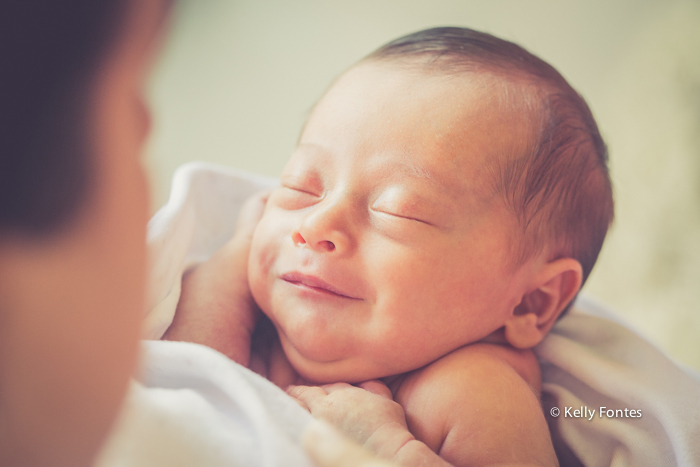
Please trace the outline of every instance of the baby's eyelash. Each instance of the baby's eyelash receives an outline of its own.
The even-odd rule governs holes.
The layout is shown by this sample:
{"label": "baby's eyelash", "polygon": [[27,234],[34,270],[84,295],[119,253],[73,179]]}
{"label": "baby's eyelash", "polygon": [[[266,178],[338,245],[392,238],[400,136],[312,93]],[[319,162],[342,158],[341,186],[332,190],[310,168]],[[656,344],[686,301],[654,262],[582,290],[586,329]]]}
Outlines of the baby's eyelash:
{"label": "baby's eyelash", "polygon": [[395,213],[389,212],[388,211],[376,210],[376,212],[402,219],[412,221],[431,226],[434,225],[429,222],[418,218],[400,215]]}
{"label": "baby's eyelash", "polygon": [[282,183],[281,187],[301,193],[308,194],[308,195],[318,197],[319,195],[310,191],[300,188],[283,184]]}

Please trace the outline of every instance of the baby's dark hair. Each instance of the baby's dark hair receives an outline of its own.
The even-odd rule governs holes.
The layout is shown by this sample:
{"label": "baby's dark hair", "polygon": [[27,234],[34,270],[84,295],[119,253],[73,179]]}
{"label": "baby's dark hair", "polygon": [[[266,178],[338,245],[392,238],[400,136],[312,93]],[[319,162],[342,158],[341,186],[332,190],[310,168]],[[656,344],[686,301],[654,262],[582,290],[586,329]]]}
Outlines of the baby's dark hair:
{"label": "baby's dark hair", "polygon": [[572,257],[581,263],[584,283],[596,260],[613,217],[612,189],[607,164],[607,150],[590,110],[584,100],[553,67],[515,44],[484,33],[465,28],[444,27],[425,30],[402,37],[387,44],[367,57],[366,61],[401,61],[427,72],[436,72],[456,76],[476,73],[494,78],[487,80],[500,90],[506,106],[510,105],[530,114],[535,122],[525,152],[495,158],[492,165],[494,188],[517,218],[521,235],[513,252],[519,265],[549,246],[554,258]]}

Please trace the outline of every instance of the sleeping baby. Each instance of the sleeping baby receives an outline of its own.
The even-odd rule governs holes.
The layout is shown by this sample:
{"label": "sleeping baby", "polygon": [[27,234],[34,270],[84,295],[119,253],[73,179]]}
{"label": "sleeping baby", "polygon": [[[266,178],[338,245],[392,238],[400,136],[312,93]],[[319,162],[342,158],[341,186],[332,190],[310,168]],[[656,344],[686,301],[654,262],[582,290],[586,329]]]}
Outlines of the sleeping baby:
{"label": "sleeping baby", "polygon": [[[440,28],[418,32],[385,45],[338,78],[312,111],[278,187],[270,193],[252,238],[248,267],[249,290],[266,319],[240,322],[215,313],[204,319],[212,331],[206,339],[188,336],[185,327],[173,328],[167,338],[198,341],[221,349],[223,341],[240,338],[252,346],[245,363],[286,389],[315,415],[329,420],[373,451],[402,465],[558,465],[540,403],[540,369],[532,351],[570,304],[591,271],[613,216],[613,205],[605,147],[586,103],[552,67],[516,45],[470,29]],[[217,270],[215,287],[207,286],[219,304],[225,303],[226,273],[234,269],[221,254],[204,265]],[[194,303],[198,285],[184,285],[183,303]]]}

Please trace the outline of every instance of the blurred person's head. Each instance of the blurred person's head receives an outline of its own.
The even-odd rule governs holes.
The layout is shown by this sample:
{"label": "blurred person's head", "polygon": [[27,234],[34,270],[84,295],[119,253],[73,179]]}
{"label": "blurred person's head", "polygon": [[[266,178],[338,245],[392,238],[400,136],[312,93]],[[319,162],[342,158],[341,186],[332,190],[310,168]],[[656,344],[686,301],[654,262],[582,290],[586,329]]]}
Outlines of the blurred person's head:
{"label": "blurred person's head", "polygon": [[552,67],[515,44],[470,29],[442,28],[418,32],[387,44],[342,75],[316,105],[303,130],[297,148],[283,172],[280,187],[272,192],[254,238],[250,263],[250,284],[254,297],[277,328],[286,355],[302,376],[316,382],[361,381],[406,372],[423,366],[464,345],[485,340],[527,349],[539,343],[569,304],[593,266],[612,218],[612,200],[605,147],[586,103]]}
{"label": "blurred person's head", "polygon": [[0,243],[0,462],[4,465],[89,465],[112,424],[135,364],[145,285],[145,226],[148,214],[148,195],[140,155],[150,122],[143,96],[143,82],[168,5],[167,0],[7,0],[0,5]]}

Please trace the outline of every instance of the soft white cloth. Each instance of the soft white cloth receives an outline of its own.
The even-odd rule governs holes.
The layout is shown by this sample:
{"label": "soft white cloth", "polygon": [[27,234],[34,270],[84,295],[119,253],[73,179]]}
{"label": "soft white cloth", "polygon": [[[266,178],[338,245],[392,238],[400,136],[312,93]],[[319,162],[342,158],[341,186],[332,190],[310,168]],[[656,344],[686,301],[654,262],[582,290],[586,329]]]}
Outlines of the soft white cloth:
{"label": "soft white cloth", "polygon": [[[542,363],[546,416],[567,447],[587,466],[700,466],[700,382],[592,301],[580,297],[571,313],[557,324],[552,332],[535,350]],[[121,420],[101,459],[101,466],[230,465],[307,465],[298,443],[298,434],[310,417],[279,389],[213,350],[189,343],[145,342],[141,382],[133,385]],[[158,339],[170,324],[179,298],[181,276],[188,265],[206,259],[231,236],[241,202],[255,191],[276,185],[276,181],[208,164],[192,163],[181,167],[174,176],[170,201],[150,220],[149,233],[153,269],[150,308],[144,331],[145,338]],[[642,418],[600,418],[600,408],[641,410]],[[597,412],[591,420],[566,416],[582,406]],[[553,405],[561,410],[557,419],[548,412]]]}
{"label": "soft white cloth", "polygon": [[141,383],[133,382],[123,410],[112,435],[97,463],[97,467],[200,467],[256,467],[311,466],[300,445],[300,434],[312,417],[282,391],[264,378],[233,362],[218,352],[197,344],[161,341],[145,341]]}
{"label": "soft white cloth", "polygon": [[[546,417],[552,421],[549,411],[552,405],[560,410],[560,414],[554,421],[555,428],[569,447],[586,466],[653,466],[700,466],[700,381],[689,372],[683,370],[656,348],[631,330],[599,305],[584,297],[578,299],[570,314],[562,319],[535,350],[540,360],[543,373],[543,393],[550,396],[551,404],[545,407]],[[601,407],[608,409],[620,409],[641,410],[642,418],[601,416]],[[592,418],[574,418],[573,410],[584,407],[596,411]],[[564,410],[571,407],[568,417]]]}

